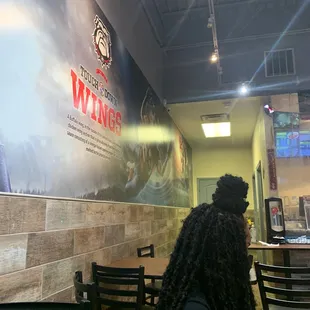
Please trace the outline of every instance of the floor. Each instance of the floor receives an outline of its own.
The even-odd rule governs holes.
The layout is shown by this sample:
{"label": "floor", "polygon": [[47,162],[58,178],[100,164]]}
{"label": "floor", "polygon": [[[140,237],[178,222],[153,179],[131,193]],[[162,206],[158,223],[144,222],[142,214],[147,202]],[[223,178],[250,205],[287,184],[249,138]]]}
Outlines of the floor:
{"label": "floor", "polygon": [[256,302],[257,306],[256,305],[256,310],[262,310],[262,307],[260,295],[258,285],[253,285],[252,287]]}

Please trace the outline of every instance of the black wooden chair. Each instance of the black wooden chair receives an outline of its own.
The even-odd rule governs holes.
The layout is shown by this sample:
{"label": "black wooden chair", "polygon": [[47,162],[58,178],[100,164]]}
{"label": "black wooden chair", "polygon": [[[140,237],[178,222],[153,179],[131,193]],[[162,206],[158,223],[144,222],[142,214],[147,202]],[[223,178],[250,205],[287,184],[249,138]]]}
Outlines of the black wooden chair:
{"label": "black wooden chair", "polygon": [[92,274],[95,285],[93,288],[95,289],[97,310],[101,309],[101,305],[107,306],[111,309],[118,309],[127,308],[139,310],[143,309],[144,295],[144,269],[143,265],[138,268],[120,268],[106,267],[98,265],[94,262],[92,265]]}
{"label": "black wooden chair", "polygon": [[75,296],[76,302],[80,303],[86,300],[89,300],[91,303],[93,298],[92,293],[93,290],[92,287],[94,284],[84,284],[83,282],[83,278],[82,271],[76,271],[74,275],[73,280],[75,291]]}
{"label": "black wooden chair", "polygon": [[137,253],[138,257],[149,257],[154,258],[155,256],[155,249],[154,244],[152,244],[150,245],[145,247],[137,248]]}
{"label": "black wooden chair", "polygon": [[[157,282],[155,278],[151,279],[151,283],[146,284],[144,290],[145,296],[144,303],[147,305],[151,306],[155,306],[155,298],[158,297],[162,286],[162,282],[161,280],[157,280]],[[155,251],[154,244],[145,247],[137,248],[137,253],[138,257],[147,257],[154,258],[155,256]],[[149,303],[148,299],[149,300],[151,301]]]}
{"label": "black wooden chair", "polygon": [[79,303],[80,304],[72,303],[66,303],[44,302],[30,302],[10,303],[6,303],[0,304],[0,309],[7,310],[91,310],[91,304],[88,300],[84,300]]}
{"label": "black wooden chair", "polygon": [[[286,267],[266,265],[255,262],[255,267],[263,308],[263,310],[268,310],[270,305],[278,306],[281,308],[310,309],[310,288],[309,290],[310,282],[310,267]],[[286,288],[278,288],[269,284],[284,284]],[[304,277],[287,277],[293,274],[304,275]],[[276,297],[271,297],[266,294],[274,294]],[[295,288],[294,285],[299,286],[304,289]],[[281,277],[277,274],[283,274],[287,276]],[[293,289],[288,289],[289,286],[293,286]],[[274,273],[271,276],[268,272]],[[269,282],[268,286],[265,282]]]}

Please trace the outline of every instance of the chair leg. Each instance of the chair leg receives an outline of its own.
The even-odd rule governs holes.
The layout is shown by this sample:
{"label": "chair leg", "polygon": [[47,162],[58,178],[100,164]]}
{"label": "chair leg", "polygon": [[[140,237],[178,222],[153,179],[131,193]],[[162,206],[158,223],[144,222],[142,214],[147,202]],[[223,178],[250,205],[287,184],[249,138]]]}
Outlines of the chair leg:
{"label": "chair leg", "polygon": [[154,306],[155,306],[155,299],[154,295],[151,295],[151,305]]}
{"label": "chair leg", "polygon": [[[153,295],[151,295],[147,297],[145,295],[144,301],[144,305],[155,307],[156,306],[155,299],[156,297]],[[147,299],[150,299],[150,301],[147,301]]]}

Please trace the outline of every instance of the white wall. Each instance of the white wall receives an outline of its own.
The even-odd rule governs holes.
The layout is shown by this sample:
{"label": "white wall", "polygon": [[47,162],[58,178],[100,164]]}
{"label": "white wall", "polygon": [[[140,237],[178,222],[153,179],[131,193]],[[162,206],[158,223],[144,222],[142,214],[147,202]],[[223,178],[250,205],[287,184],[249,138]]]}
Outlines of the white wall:
{"label": "white wall", "polygon": [[163,91],[162,83],[163,73],[163,53],[153,34],[153,32],[146,14],[140,0],[96,0],[103,11],[114,28],[116,32],[138,65],[150,84],[154,89],[158,96],[162,99]]}
{"label": "white wall", "polygon": [[240,176],[247,182],[249,183],[250,187],[248,197],[250,204],[249,209],[254,209],[253,201],[252,178],[253,165],[252,162],[252,152],[250,146],[249,148],[223,149],[193,149],[193,187],[194,205],[197,205],[197,178],[208,178],[219,177],[227,173]]}

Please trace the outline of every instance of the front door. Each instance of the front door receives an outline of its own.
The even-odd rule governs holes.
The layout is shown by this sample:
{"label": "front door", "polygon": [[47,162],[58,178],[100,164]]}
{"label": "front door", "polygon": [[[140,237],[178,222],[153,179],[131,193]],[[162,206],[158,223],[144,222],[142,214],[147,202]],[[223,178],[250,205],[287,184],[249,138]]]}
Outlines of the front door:
{"label": "front door", "polygon": [[198,204],[206,203],[210,204],[214,201],[212,201],[212,196],[216,189],[219,178],[205,178],[201,179],[198,179]]}

